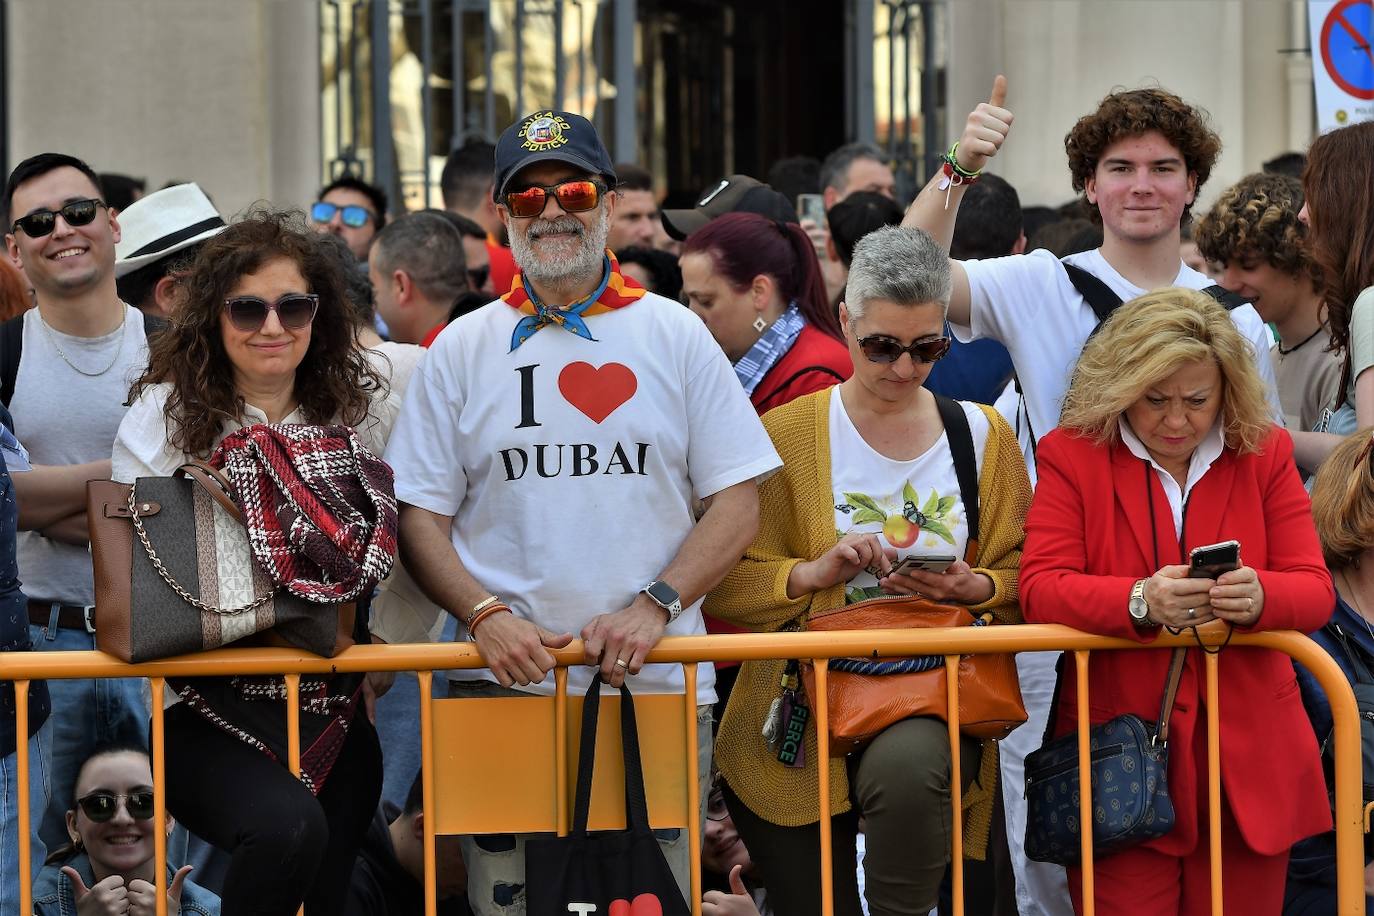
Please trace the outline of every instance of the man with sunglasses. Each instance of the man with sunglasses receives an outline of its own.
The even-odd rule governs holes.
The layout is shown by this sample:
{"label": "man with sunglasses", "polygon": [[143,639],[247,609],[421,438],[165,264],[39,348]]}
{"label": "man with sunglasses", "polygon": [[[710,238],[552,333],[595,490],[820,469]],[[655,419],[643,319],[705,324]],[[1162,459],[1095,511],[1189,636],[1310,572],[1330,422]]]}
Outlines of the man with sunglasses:
{"label": "man with sunglasses", "polygon": [[[21,162],[8,177],[4,200],[9,222],[6,244],[10,260],[22,266],[36,292],[37,306],[15,321],[22,347],[8,404],[16,431],[28,449],[34,469],[13,479],[19,510],[18,566],[27,596],[32,642],[39,651],[93,649],[94,588],[85,514],[85,481],[109,477],[112,447],[133,377],[147,364],[144,316],[118,298],[114,268],[116,244],[122,236],[116,214],[102,201],[96,174],[81,159],[47,152]],[[66,840],[65,817],[78,765],[99,742],[147,739],[147,716],[141,679],[55,680],[49,686],[53,706],[52,797],[40,830],[50,849]]]}
{"label": "man with sunglasses", "polygon": [[365,263],[374,237],[386,225],[387,197],[381,189],[351,175],[344,175],[324,187],[310,210],[311,224],[318,232],[334,234],[343,239],[360,262]]}
{"label": "man with sunglasses", "polygon": [[[722,351],[694,314],[623,276],[605,244],[616,206],[614,165],[590,121],[569,112],[540,111],[508,127],[497,144],[495,195],[520,272],[506,296],[457,319],[438,335],[412,381],[386,455],[396,472],[402,551],[407,567],[432,601],[460,620],[459,632],[474,639],[489,669],[450,672],[450,698],[549,695],[554,691],[552,649],[564,647],[578,634],[584,641],[585,659],[612,688],[626,681],[636,692],[684,693],[681,667],[643,662],[662,635],[704,634],[699,600],[740,558],[758,525],[757,481],[778,469],[779,461]],[[477,914],[524,913],[524,836],[464,838],[470,900]],[[701,665],[696,695],[702,800],[709,772],[714,671]],[[689,860],[685,830],[661,840],[686,895]],[[594,671],[578,666],[569,671],[569,694],[587,691]]]}

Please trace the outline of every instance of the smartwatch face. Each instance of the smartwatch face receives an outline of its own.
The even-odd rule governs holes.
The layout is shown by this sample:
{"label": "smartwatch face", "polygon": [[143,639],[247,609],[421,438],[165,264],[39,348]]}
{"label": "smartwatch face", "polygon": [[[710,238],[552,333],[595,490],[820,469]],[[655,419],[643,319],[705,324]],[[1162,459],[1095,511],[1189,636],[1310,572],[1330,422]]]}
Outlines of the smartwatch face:
{"label": "smartwatch face", "polygon": [[665,583],[661,581],[657,581],[646,587],[645,591],[658,603],[664,607],[668,607],[674,602],[679,600],[679,596],[677,592]]}

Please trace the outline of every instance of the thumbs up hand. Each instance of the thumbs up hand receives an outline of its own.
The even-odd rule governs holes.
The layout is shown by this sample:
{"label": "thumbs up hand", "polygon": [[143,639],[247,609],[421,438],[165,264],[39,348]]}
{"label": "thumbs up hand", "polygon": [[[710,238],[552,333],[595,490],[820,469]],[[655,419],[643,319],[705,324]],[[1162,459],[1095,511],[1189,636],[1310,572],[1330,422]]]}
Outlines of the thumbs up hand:
{"label": "thumbs up hand", "polygon": [[111,875],[88,889],[77,870],[67,865],[61,869],[71,883],[78,916],[125,916],[129,911],[128,890],[121,875]]}
{"label": "thumbs up hand", "polygon": [[960,167],[970,172],[978,172],[995,156],[1008,135],[1013,119],[1012,113],[1004,107],[1006,99],[1007,83],[1005,76],[998,75],[995,79],[989,101],[980,103],[968,117],[964,131],[959,141],[956,158]]}
{"label": "thumbs up hand", "polygon": [[759,912],[742,880],[742,865],[735,865],[728,876],[732,893],[728,894],[718,891],[710,891],[703,896],[702,916],[759,916]]}
{"label": "thumbs up hand", "polygon": [[[129,906],[128,913],[132,916],[156,916],[156,888],[154,884],[140,879],[135,879],[129,883]],[[187,865],[177,871],[168,888],[167,895],[168,901],[167,910],[168,916],[176,916],[180,911],[180,902],[183,886],[187,876],[194,867]]]}

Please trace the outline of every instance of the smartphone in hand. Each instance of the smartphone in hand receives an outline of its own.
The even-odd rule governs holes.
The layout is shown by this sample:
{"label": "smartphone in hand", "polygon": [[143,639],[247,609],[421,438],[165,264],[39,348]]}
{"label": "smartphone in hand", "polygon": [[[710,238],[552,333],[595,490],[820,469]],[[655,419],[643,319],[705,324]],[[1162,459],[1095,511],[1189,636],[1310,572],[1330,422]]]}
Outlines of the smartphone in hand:
{"label": "smartphone in hand", "polygon": [[956,557],[949,555],[927,555],[921,556],[913,555],[904,558],[894,565],[892,572],[897,573],[908,574],[914,570],[919,570],[938,573],[943,573],[956,561]]}
{"label": "smartphone in hand", "polygon": [[1225,573],[1240,567],[1239,544],[1235,539],[1208,545],[1193,548],[1190,552],[1188,577],[1215,579]]}

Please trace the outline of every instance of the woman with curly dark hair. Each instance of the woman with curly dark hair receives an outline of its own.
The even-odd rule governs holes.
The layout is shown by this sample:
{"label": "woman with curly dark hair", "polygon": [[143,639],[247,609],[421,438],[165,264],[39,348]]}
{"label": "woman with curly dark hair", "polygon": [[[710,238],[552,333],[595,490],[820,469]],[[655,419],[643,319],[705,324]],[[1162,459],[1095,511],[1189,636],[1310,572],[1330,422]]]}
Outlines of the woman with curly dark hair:
{"label": "woman with curly dark hair", "polygon": [[[355,427],[363,444],[380,455],[398,406],[376,355],[359,347],[338,264],[296,214],[259,211],[234,224],[206,243],[180,285],[180,300],[171,325],[151,345],[149,369],[133,385],[130,405],[113,446],[113,478],[120,481],[171,474],[189,458],[206,458],[227,434],[254,423],[344,424]],[[365,712],[361,675],[339,675],[302,683],[300,720],[302,775],[297,779],[288,770],[281,678],[205,678],[170,684],[177,694],[165,714],[167,808],[193,833],[231,855],[223,886],[222,914],[295,914],[303,900],[310,915],[340,913],[356,853],[379,797],[383,777],[377,735]],[[357,639],[350,615],[340,613],[339,646]]]}
{"label": "woman with curly dark hair", "polygon": [[1327,430],[1342,435],[1374,425],[1374,374],[1364,371],[1374,366],[1374,136],[1374,122],[1362,122],[1321,135],[1312,143],[1302,180],[1306,201],[1299,218],[1308,224],[1310,247],[1323,272],[1328,325],[1333,347],[1345,356],[1341,393],[1342,401]]}

